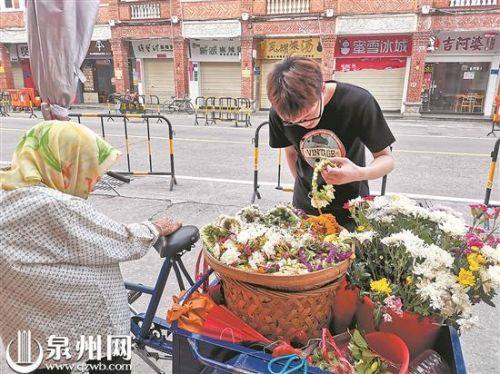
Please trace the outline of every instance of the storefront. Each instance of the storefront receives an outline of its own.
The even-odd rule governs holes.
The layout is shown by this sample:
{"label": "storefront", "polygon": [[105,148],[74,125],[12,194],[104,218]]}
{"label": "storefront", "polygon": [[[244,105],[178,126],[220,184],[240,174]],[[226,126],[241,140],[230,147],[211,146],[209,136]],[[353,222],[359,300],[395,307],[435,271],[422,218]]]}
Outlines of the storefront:
{"label": "storefront", "polygon": [[312,37],[310,38],[284,38],[264,39],[259,42],[257,51],[256,76],[258,80],[256,83],[259,88],[258,93],[258,102],[261,109],[270,109],[270,104],[267,95],[266,84],[267,86],[267,77],[276,62],[288,56],[297,55],[317,59],[318,63],[321,63],[322,51],[320,40],[318,37]]}
{"label": "storefront", "polygon": [[162,103],[174,96],[175,96],[174,66],[173,61],[173,46],[170,39],[153,39],[135,40],[131,41],[134,56],[136,60],[135,66],[133,66],[133,81],[137,81],[138,93],[146,95],[147,101],[149,102],[150,95],[156,95]]}
{"label": "storefront", "polygon": [[87,55],[82,65],[81,69],[86,79],[81,85],[82,94],[78,100],[87,103],[103,103],[107,102],[109,95],[114,93],[114,87],[112,83],[113,77],[113,66],[111,46],[108,40],[91,41]]}
{"label": "storefront", "polygon": [[14,83],[14,88],[35,88],[34,82],[32,77],[29,56],[28,44],[11,44],[9,48],[12,70],[13,77]]}
{"label": "storefront", "polygon": [[405,94],[408,66],[412,48],[412,40],[410,35],[362,35],[358,36],[343,36],[338,38],[335,50],[336,65],[334,78],[338,81],[353,84],[367,89],[376,99],[383,111],[401,111]]}
{"label": "storefront", "polygon": [[426,113],[445,113],[490,115],[498,77],[498,70],[500,59],[500,44],[498,33],[480,31],[460,33],[452,32],[445,32],[439,33],[431,39],[428,56],[426,62],[424,76],[424,86],[422,94],[422,105],[421,112]]}
{"label": "storefront", "polygon": [[241,81],[242,73],[240,59],[241,47],[239,39],[216,39],[212,40],[202,39],[190,39],[190,52],[191,56],[190,61],[190,93],[192,98],[197,96],[210,97],[230,97],[237,98],[241,97]]}

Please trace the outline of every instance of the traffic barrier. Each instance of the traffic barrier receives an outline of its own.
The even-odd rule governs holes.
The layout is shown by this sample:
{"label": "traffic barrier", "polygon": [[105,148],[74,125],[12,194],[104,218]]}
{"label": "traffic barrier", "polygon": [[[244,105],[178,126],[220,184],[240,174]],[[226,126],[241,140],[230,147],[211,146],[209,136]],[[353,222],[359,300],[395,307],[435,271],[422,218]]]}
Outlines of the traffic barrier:
{"label": "traffic barrier", "polygon": [[[253,180],[253,191],[251,199],[251,204],[255,203],[256,199],[261,199],[261,195],[259,189],[260,188],[258,178],[259,180],[259,158],[260,154],[259,145],[259,140],[260,130],[265,126],[269,125],[269,121],[265,121],[259,125],[256,129],[254,137],[252,140],[253,146],[254,161]],[[285,192],[293,192],[294,189],[293,186],[281,186],[282,156],[282,148],[278,149],[277,166],[277,184],[275,189]],[[387,175],[385,175],[382,180],[382,183],[380,195],[385,195],[386,191],[387,181]],[[497,151],[498,154],[498,148]]]}
{"label": "traffic barrier", "polygon": [[497,139],[494,146],[493,150],[491,153],[491,159],[490,166],[487,178],[485,198],[484,199],[484,204],[486,205],[490,205],[490,202],[491,192],[493,188],[494,183],[494,179],[497,166],[498,155],[500,146],[500,139]]}
{"label": "traffic barrier", "polygon": [[494,110],[492,116],[492,125],[491,130],[487,135],[487,136],[492,135],[496,136],[496,132],[500,132],[500,95],[495,96],[495,103]]}
{"label": "traffic barrier", "polygon": [[218,97],[197,97],[195,100],[195,125],[200,125],[200,120],[205,120],[205,125],[215,124],[219,121],[234,122],[236,127],[241,123],[248,127],[252,126],[251,121],[251,115],[253,112],[253,105],[251,100],[246,98]]}
{"label": "traffic barrier", "polygon": [[[170,191],[173,191],[173,186],[178,184],[177,183],[175,176],[173,128],[171,123],[166,117],[156,114],[117,114],[85,113],[72,113],[68,116],[78,119],[78,123],[81,123],[81,118],[100,118],[101,132],[103,139],[106,139],[105,123],[104,119],[109,118],[116,119],[121,118],[123,121],[124,136],[127,165],[127,171],[112,171],[119,174],[136,176],[155,175],[162,175],[171,176],[170,181]],[[128,127],[127,123],[129,118],[140,118],[145,121],[146,135],[146,139],[148,158],[149,170],[145,171],[132,170],[131,161]],[[157,171],[153,170],[153,162],[151,142],[150,119],[160,119],[165,122],[168,126],[169,154],[170,171]]]}

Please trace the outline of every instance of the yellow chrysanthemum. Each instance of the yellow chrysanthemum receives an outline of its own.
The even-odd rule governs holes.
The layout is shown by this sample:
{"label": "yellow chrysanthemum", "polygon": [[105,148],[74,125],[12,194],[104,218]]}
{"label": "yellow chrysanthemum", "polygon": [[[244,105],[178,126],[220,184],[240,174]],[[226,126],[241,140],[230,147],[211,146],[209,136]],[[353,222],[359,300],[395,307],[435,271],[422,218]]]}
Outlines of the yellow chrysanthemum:
{"label": "yellow chrysanthemum", "polygon": [[458,279],[459,284],[460,284],[465,287],[474,286],[476,282],[473,274],[472,271],[461,268],[459,272]]}
{"label": "yellow chrysanthemum", "polygon": [[406,279],[406,283],[407,285],[411,285],[413,282],[413,278],[411,276],[407,276]]}
{"label": "yellow chrysanthemum", "polygon": [[370,287],[372,291],[389,295],[393,292],[388,281],[385,277],[381,279],[376,281],[371,281],[370,283]]}
{"label": "yellow chrysanthemum", "polygon": [[359,225],[361,226],[357,226],[356,229],[356,231],[360,232],[365,231],[365,226]]}
{"label": "yellow chrysanthemum", "polygon": [[469,265],[470,270],[474,272],[478,271],[481,267],[481,265],[485,264],[486,260],[484,256],[478,253],[472,253],[467,256],[467,260]]}
{"label": "yellow chrysanthemum", "polygon": [[330,243],[336,243],[340,240],[339,239],[337,234],[332,234],[325,236],[324,241]]}
{"label": "yellow chrysanthemum", "polygon": [[474,252],[478,252],[479,251],[479,247],[475,246],[471,246],[470,249]]}

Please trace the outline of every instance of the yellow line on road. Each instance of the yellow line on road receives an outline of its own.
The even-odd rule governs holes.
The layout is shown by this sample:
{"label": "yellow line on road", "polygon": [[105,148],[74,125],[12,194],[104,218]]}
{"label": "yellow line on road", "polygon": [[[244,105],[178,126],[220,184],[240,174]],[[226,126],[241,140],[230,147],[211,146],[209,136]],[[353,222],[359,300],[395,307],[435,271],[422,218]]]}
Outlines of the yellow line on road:
{"label": "yellow line on road", "polygon": [[[456,156],[477,157],[490,157],[490,155],[485,153],[450,152],[440,151],[412,150],[396,149],[392,152],[397,153],[405,153],[414,154],[433,155]],[[241,141],[219,140],[210,139],[190,138],[179,138],[175,137],[174,142],[182,141],[187,142],[195,142],[223,144],[242,144],[250,146],[250,141]],[[24,132],[28,129],[8,128],[0,127],[0,131]],[[122,138],[125,136],[122,134],[107,133],[105,137],[118,137]],[[142,139],[146,140],[148,138],[145,136],[132,135],[128,137],[131,138]],[[158,137],[152,136],[151,139],[166,140],[170,139],[167,137]]]}

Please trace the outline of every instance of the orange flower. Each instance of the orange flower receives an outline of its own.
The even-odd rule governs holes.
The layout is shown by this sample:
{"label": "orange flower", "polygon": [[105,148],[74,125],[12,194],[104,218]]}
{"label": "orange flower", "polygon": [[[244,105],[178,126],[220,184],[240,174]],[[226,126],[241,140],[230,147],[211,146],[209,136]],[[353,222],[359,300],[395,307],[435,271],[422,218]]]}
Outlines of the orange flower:
{"label": "orange flower", "polygon": [[317,216],[311,216],[306,219],[306,222],[310,224],[314,232],[321,235],[327,235],[338,234],[341,230],[340,226],[332,214],[324,214]]}
{"label": "orange flower", "polygon": [[70,180],[71,176],[72,164],[70,161],[65,161],[61,169],[61,173],[63,177],[63,184],[65,189],[69,188],[70,186]]}

